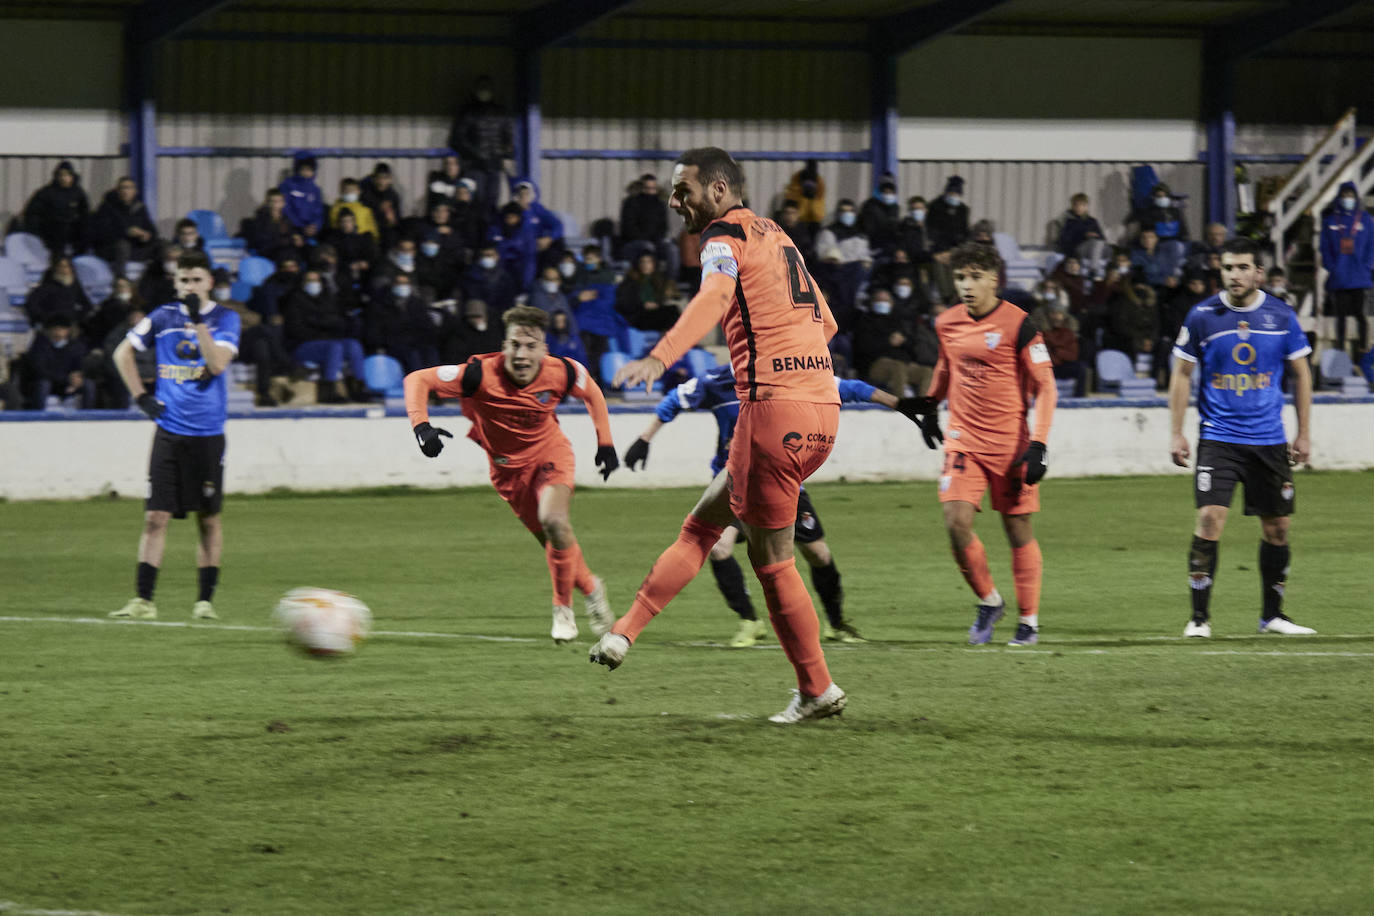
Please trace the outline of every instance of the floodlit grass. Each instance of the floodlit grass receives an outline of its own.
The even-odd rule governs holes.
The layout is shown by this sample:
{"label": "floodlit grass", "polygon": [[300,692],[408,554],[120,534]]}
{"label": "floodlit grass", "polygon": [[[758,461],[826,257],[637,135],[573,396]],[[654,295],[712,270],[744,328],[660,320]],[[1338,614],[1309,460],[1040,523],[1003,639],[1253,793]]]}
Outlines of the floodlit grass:
{"label": "floodlit grass", "polygon": [[[1367,911],[1374,896],[1374,695],[1374,630],[1367,617],[1374,474],[1300,475],[1289,610],[1323,635],[1299,640],[1257,636],[1257,523],[1235,512],[1221,548],[1212,642],[1178,640],[1187,615],[1186,554],[1192,515],[1187,478],[1047,480],[1037,528],[1047,562],[1040,645],[1031,651],[1001,647],[1014,627],[1001,623],[996,647],[963,646],[973,602],[948,555],[932,484],[819,486],[812,492],[843,575],[849,615],[873,642],[827,649],[833,675],[852,697],[843,719],[784,729],[765,720],[787,703],[792,674],[778,649],[722,649],[735,625],[706,572],[647,631],[617,672],[587,664],[589,638],[558,648],[549,641],[548,584],[541,552],[491,490],[228,499],[219,625],[82,624],[130,598],[141,509],[134,501],[0,505],[0,615],[59,619],[0,624],[0,902],[121,914],[518,913],[1339,913]],[[574,501],[574,522],[586,554],[621,612],[697,493],[584,489]],[[380,633],[350,660],[323,663],[292,655],[265,626],[277,596],[298,584],[345,588],[371,605]],[[187,624],[194,593],[192,522],[175,522],[157,596],[162,622]],[[978,518],[1000,590],[1012,595],[1008,552],[995,514]]]}

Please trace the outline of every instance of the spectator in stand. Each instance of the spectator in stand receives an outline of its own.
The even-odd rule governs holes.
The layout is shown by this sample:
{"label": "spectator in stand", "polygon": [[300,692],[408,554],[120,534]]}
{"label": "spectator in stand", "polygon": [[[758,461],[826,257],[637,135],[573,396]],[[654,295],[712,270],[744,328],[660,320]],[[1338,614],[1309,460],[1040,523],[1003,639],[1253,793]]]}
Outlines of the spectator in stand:
{"label": "spectator in stand", "polygon": [[512,201],[501,207],[497,221],[490,227],[487,237],[487,243],[496,247],[502,268],[508,273],[518,290],[523,291],[528,290],[534,278],[538,253],[532,230],[526,223],[525,211],[518,202]]}
{"label": "spectator in stand", "polygon": [[[317,398],[320,403],[343,403],[349,399],[364,403],[370,399],[363,384],[363,351],[360,341],[348,335],[346,318],[332,293],[327,290],[319,271],[307,270],[302,276],[302,283],[286,297],[284,308],[286,345],[296,362],[320,365],[321,380],[318,384]],[[345,362],[349,371],[347,398],[338,390]]]}
{"label": "spectator in stand", "polygon": [[1086,366],[1079,358],[1080,349],[1078,324],[1069,311],[1066,299],[1052,299],[1046,303],[1043,313],[1041,333],[1052,362],[1054,375],[1058,379],[1072,379],[1074,383],[1073,397],[1084,397],[1086,389]]}
{"label": "spectator in stand", "polygon": [[901,215],[895,180],[892,175],[884,175],[874,195],[864,202],[859,212],[858,223],[860,230],[867,236],[874,258],[879,261],[890,260],[899,243]]}
{"label": "spectator in stand", "polygon": [[95,253],[109,262],[116,275],[124,275],[129,261],[145,263],[156,253],[157,230],[133,179],[123,175],[112,190],[106,193],[90,222],[90,239]]}
{"label": "spectator in stand", "polygon": [[309,262],[309,267],[319,272],[327,288],[337,296],[340,307],[347,312],[359,309],[362,290],[355,289],[351,281],[351,275],[340,267],[338,252],[332,245],[321,243],[312,249]]}
{"label": "spectator in stand", "polygon": [[426,187],[426,211],[431,213],[436,203],[445,203],[452,207],[456,202],[456,195],[462,176],[462,166],[459,156],[455,153],[444,156],[438,169],[432,170],[428,175]]}
{"label": "spectator in stand", "polygon": [[1193,243],[1188,250],[1187,265],[1192,266],[1207,268],[1212,255],[1220,256],[1222,246],[1230,237],[1229,229],[1223,224],[1218,222],[1208,223],[1204,230],[1204,236],[1202,240]]}
{"label": "spectator in stand", "polygon": [[377,246],[373,236],[359,232],[357,220],[354,211],[350,209],[341,209],[337,215],[336,228],[329,230],[323,237],[324,242],[334,247],[340,263],[354,286],[365,289],[370,288],[370,273],[378,258]]}
{"label": "spectator in stand", "polygon": [[252,291],[248,306],[259,315],[265,323],[277,327],[284,326],[284,308],[287,296],[296,289],[300,281],[300,261],[293,255],[282,257],[277,263],[277,270],[262,283]]}
{"label": "spectator in stand", "polygon": [[111,294],[92,311],[80,324],[80,335],[92,352],[103,356],[108,355],[109,351],[102,352],[103,341],[110,331],[126,319],[131,309],[135,307],[145,311],[142,302],[137,296],[134,283],[125,277],[116,278]]}
{"label": "spectator in stand", "polygon": [[1208,287],[1205,273],[1194,267],[1185,267],[1178,287],[1167,292],[1159,301],[1160,325],[1160,339],[1169,342],[1170,348],[1191,309],[1211,296],[1212,292]]}
{"label": "spectator in stand", "polygon": [[795,201],[785,200],[779,212],[778,221],[780,226],[801,254],[810,270],[816,261],[815,249],[815,232],[800,220],[800,207]]}
{"label": "spectator in stand", "polygon": [[465,243],[461,231],[453,224],[451,204],[439,200],[430,209],[428,220],[420,226],[416,235],[418,240],[433,238],[456,265],[465,265],[470,261],[471,251]]}
{"label": "spectator in stand", "polygon": [[1161,245],[1158,237],[1152,229],[1146,228],[1141,231],[1137,246],[1131,251],[1131,262],[1137,276],[1141,278],[1155,290],[1157,297],[1161,297],[1177,287],[1182,265],[1178,259],[1176,247],[1166,247]]}
{"label": "spectator in stand", "polygon": [[287,255],[299,257],[304,244],[304,237],[292,225],[285,215],[285,196],[279,188],[272,188],[267,193],[263,205],[259,207],[254,216],[245,222],[240,234],[245,240],[247,247],[256,255],[276,261]]}
{"label": "spectator in stand", "polygon": [[586,364],[599,381],[610,381],[600,379],[600,358],[607,350],[609,339],[617,336],[624,325],[624,320],[616,310],[616,286],[619,279],[611,268],[605,264],[601,246],[591,242],[583,247],[583,263],[574,280],[574,313],[590,362]]}
{"label": "spectator in stand", "polygon": [[87,225],[90,213],[88,198],[70,161],[62,160],[54,170],[51,182],[36,191],[26,205],[23,215],[23,229],[39,237],[53,255],[79,255],[86,247]]}
{"label": "spectator in stand", "polygon": [[540,278],[531,293],[529,300],[530,305],[540,309],[551,315],[557,309],[570,309],[570,303],[562,288],[562,278],[558,267],[550,266],[543,269],[540,273]]}
{"label": "spectator in stand", "polygon": [[931,377],[931,367],[919,366],[911,328],[894,313],[891,292],[878,287],[872,293],[868,311],[859,314],[854,333],[854,359],[861,378],[899,397],[909,388],[913,391],[924,391]]}
{"label": "spectator in stand", "polygon": [[402,202],[399,193],[394,185],[393,175],[388,163],[378,162],[374,167],[373,172],[364,178],[360,184],[360,201],[372,211],[375,224],[380,227],[382,223],[381,209],[384,202],[389,204],[397,222],[403,217]]}
{"label": "spectator in stand", "polygon": [[285,196],[284,216],[305,239],[316,238],[324,227],[325,211],[322,192],[314,178],[317,166],[316,158],[312,153],[303,150],[296,153],[293,159],[293,174],[278,186]]}
{"label": "spectator in stand", "polygon": [[[114,349],[123,341],[129,330],[146,316],[146,307],[138,297],[131,280],[119,278],[111,297],[98,313],[97,320],[116,319],[99,338],[88,335],[87,339],[98,345],[99,362],[88,359],[85,364],[87,377],[95,383],[97,403],[111,409],[127,409],[130,405],[129,392],[113,361]],[[155,347],[134,353],[138,375],[150,389],[157,375],[157,363]]]}
{"label": "spectator in stand", "polygon": [[422,239],[416,263],[415,280],[420,295],[430,302],[450,300],[457,296],[462,274],[461,262],[451,248],[445,248],[442,242],[443,238],[437,229],[431,228]]}
{"label": "spectator in stand", "polygon": [[1153,288],[1143,283],[1122,284],[1108,302],[1108,324],[1103,337],[1103,348],[1116,349],[1126,353],[1134,360],[1142,354],[1148,354],[1153,365],[1158,355],[1157,344],[1160,337],[1160,325],[1156,294]]}
{"label": "spectator in stand", "polygon": [[668,207],[660,195],[656,175],[646,172],[631,186],[629,194],[623,199],[620,212],[621,257],[633,262],[643,250],[648,250],[664,263],[672,263],[669,252],[672,246],[668,241]]}
{"label": "spectator in stand", "polygon": [[183,252],[196,251],[204,253],[206,242],[202,236],[195,221],[189,218],[181,218],[174,226],[174,238],[177,245]]}
{"label": "spectator in stand", "polygon": [[1326,314],[1335,317],[1336,348],[1346,349],[1347,320],[1354,319],[1355,333],[1351,349],[1357,359],[1363,351],[1367,330],[1364,301],[1372,284],[1371,273],[1374,268],[1374,220],[1362,205],[1355,182],[1347,181],[1340,186],[1336,203],[1322,214],[1320,241],[1321,264],[1328,273],[1326,288],[1328,294]]}
{"label": "spectator in stand", "polygon": [[576,254],[566,250],[559,260],[557,266],[560,282],[560,289],[568,299],[570,303],[575,294],[575,282],[577,274],[581,266]]}
{"label": "spectator in stand", "polygon": [[462,283],[463,296],[470,304],[473,299],[482,301],[493,313],[490,318],[497,319],[508,309],[514,306],[517,290],[514,281],[500,262],[499,251],[495,243],[487,243],[479,250],[477,259],[464,275]]}
{"label": "spectator in stand", "polygon": [[95,308],[78,282],[71,258],[64,256],[55,256],[36,287],[27,296],[24,307],[31,326],[36,329],[45,328],[59,316],[64,316],[68,325],[85,321],[95,313]]}
{"label": "spectator in stand", "polygon": [[953,276],[948,264],[952,250],[969,239],[970,209],[963,201],[965,183],[961,176],[953,175],[948,178],[941,196],[929,204],[926,224],[932,261],[933,278],[943,301],[948,302],[954,299]]}
{"label": "spectator in stand", "polygon": [[1089,286],[1083,274],[1082,263],[1078,256],[1066,256],[1055,268],[1050,276],[1064,292],[1068,300],[1070,313],[1076,321],[1080,320],[1089,306]]}
{"label": "spectator in stand", "polygon": [[[1316,334],[1316,319],[1314,313],[1315,297],[1309,292],[1301,293],[1288,285],[1286,272],[1283,268],[1275,267],[1268,270],[1264,291],[1287,304],[1297,313],[1300,326],[1315,354]],[[1369,355],[1360,359],[1362,367]]]}
{"label": "spectator in stand", "polygon": [[386,261],[375,270],[371,285],[373,293],[378,293],[394,285],[395,279],[402,275],[406,276],[412,284],[417,284],[415,277],[417,266],[417,244],[409,238],[401,238],[388,254]]}
{"label": "spectator in stand", "polygon": [[1186,255],[1189,235],[1186,222],[1167,185],[1160,183],[1153,188],[1149,204],[1132,214],[1130,221],[1136,225],[1138,234],[1147,229],[1153,229],[1162,245],[1167,249],[1175,249],[1174,257],[1181,261]]}
{"label": "spectator in stand", "polygon": [[639,330],[664,332],[675,323],[681,311],[675,301],[678,297],[676,289],[667,276],[659,270],[656,259],[651,253],[642,252],[617,289],[615,308],[629,326]]}
{"label": "spectator in stand", "polygon": [[514,158],[514,130],[513,119],[504,107],[494,100],[492,79],[488,74],[477,77],[472,95],[460,110],[453,123],[448,140],[448,146],[460,155],[463,174],[476,180],[477,188],[474,197],[479,213],[485,218],[495,211],[506,161]]}
{"label": "spectator in stand", "polygon": [[464,248],[470,254],[477,251],[484,241],[486,225],[480,214],[473,198],[476,186],[475,181],[465,177],[459,181],[451,214],[451,222],[455,229]]}
{"label": "spectator in stand", "polygon": [[73,315],[59,314],[49,317],[24,356],[20,374],[25,410],[44,410],[48,397],[56,397],[64,400],[75,398],[75,407],[86,408],[95,407],[95,385],[87,379],[82,371],[87,351],[83,343],[73,338]]}
{"label": "spectator in stand", "polygon": [[520,205],[523,211],[522,227],[532,237],[536,254],[536,270],[556,263],[564,250],[564,229],[561,219],[540,203],[540,190],[534,182],[528,179],[512,180],[512,192],[514,201]]}
{"label": "spectator in stand", "polygon": [[450,328],[443,345],[443,363],[456,365],[465,363],[470,357],[501,351],[505,334],[500,325],[492,319],[492,312],[501,313],[480,299],[469,299],[463,309],[463,318]]}
{"label": "spectator in stand", "polygon": [[[1061,217],[1055,243],[1055,251],[1067,257],[1073,256],[1091,261],[1100,260],[1103,256],[1100,250],[1095,256],[1094,252],[1106,245],[1104,233],[1098,220],[1089,213],[1090,198],[1087,194],[1079,192],[1071,197],[1069,209]],[[1089,242],[1095,243],[1088,250],[1080,251]]]}
{"label": "spectator in stand", "polygon": [[549,313],[549,326],[546,336],[550,356],[575,360],[585,366],[588,365],[588,358],[575,320],[566,307],[559,307]]}
{"label": "spectator in stand", "polygon": [[793,175],[784,193],[784,201],[792,201],[798,205],[800,222],[814,235],[819,231],[827,213],[825,200],[826,190],[824,179],[819,176],[817,160],[805,161],[804,167]]}
{"label": "spectator in stand", "polygon": [[365,340],[369,350],[392,356],[409,372],[439,364],[439,332],[443,313],[430,308],[419,294],[408,276],[398,275],[391,286],[374,296],[366,311],[365,326]]}
{"label": "spectator in stand", "polygon": [[291,368],[291,361],[283,346],[280,326],[268,325],[263,322],[261,315],[242,302],[233,299],[231,278],[228,271],[223,268],[213,270],[214,285],[210,296],[217,304],[237,313],[240,319],[241,333],[236,361],[255,366],[255,404],[259,407],[276,407],[281,403],[273,393],[274,382],[285,400],[290,400],[294,393],[284,377]]}
{"label": "spectator in stand", "polygon": [[[701,285],[702,266],[700,257],[701,245],[701,234],[690,232],[684,227],[677,239],[679,258],[679,283],[686,285],[688,296],[695,296]],[[814,248],[811,254],[814,258]]]}
{"label": "spectator in stand", "polygon": [[372,209],[361,201],[361,186],[355,178],[345,177],[340,181],[340,197],[330,208],[328,216],[328,224],[331,230],[339,228],[341,215],[345,212],[351,213],[354,218],[356,231],[375,240],[380,237]]}
{"label": "spectator in stand", "polygon": [[[892,274],[891,285],[894,313],[904,320],[911,323],[930,314],[931,305],[912,266],[899,262],[895,263],[896,269]],[[897,258],[905,257],[905,250],[898,248]]]}
{"label": "spectator in stand", "polygon": [[834,221],[819,233],[816,240],[817,258],[817,278],[836,294],[828,303],[842,333],[852,329],[859,291],[867,280],[872,264],[872,255],[867,238],[857,226],[857,213],[854,203],[847,198],[839,202]]}
{"label": "spectator in stand", "polygon": [[926,223],[928,216],[928,205],[926,199],[918,195],[910,198],[907,203],[907,214],[898,226],[898,249],[905,251],[911,264],[920,267],[929,263],[931,259],[928,231]]}

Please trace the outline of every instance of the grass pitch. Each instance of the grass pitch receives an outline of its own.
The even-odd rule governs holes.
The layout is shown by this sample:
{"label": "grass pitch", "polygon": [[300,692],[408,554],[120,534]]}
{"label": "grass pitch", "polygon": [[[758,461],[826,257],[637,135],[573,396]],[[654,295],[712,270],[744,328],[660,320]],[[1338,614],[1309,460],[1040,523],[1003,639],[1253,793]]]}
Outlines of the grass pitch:
{"label": "grass pitch", "polygon": [[[174,523],[156,599],[164,625],[84,623],[130,598],[141,508],[134,502],[0,504],[0,616],[0,637],[0,913],[58,909],[120,914],[521,913],[1340,913],[1368,911],[1374,898],[1373,647],[1367,584],[1374,474],[1300,475],[1289,611],[1322,635],[1303,639],[1258,636],[1257,523],[1234,512],[1222,545],[1210,643],[1178,639],[1187,616],[1186,554],[1192,515],[1187,479],[1047,480],[1037,528],[1046,559],[1041,645],[1029,651],[1001,647],[1014,627],[1001,623],[996,647],[963,646],[973,604],[947,552],[932,484],[822,485],[812,491],[847,591],[848,614],[873,642],[827,649],[833,676],[852,696],[844,718],[786,729],[765,720],[786,704],[791,672],[775,643],[754,651],[721,648],[735,627],[706,572],[647,631],[617,672],[587,664],[588,634],[573,646],[552,646],[543,555],[491,490],[228,499],[219,625],[188,625],[194,593],[193,522]],[[574,502],[574,523],[592,568],[605,577],[619,612],[694,500],[697,492],[586,490]],[[292,655],[266,626],[277,596],[298,584],[345,588],[371,605],[380,631],[353,659],[327,664]],[[993,513],[978,518],[1000,590],[1012,596],[1008,552]]]}

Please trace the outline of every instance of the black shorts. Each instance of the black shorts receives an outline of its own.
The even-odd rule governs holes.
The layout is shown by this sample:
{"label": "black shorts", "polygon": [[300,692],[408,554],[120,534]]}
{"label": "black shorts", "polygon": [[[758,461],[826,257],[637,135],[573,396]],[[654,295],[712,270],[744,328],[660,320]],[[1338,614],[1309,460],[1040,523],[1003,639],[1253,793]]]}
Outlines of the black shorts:
{"label": "black shorts", "polygon": [[1195,503],[1198,508],[1215,505],[1229,507],[1237,483],[1243,483],[1245,491],[1244,514],[1279,517],[1292,515],[1295,508],[1295,496],[1287,444],[1265,445],[1248,445],[1201,439],[1199,443],[1194,475]]}
{"label": "black shorts", "polygon": [[[802,543],[813,543],[822,540],[825,536],[824,529],[804,486],[799,492],[797,507],[797,514],[794,526],[794,541]],[[732,526],[742,531],[742,526],[736,518],[730,522]]]}
{"label": "black shorts", "polygon": [[223,462],[226,440],[223,434],[212,436],[186,436],[173,434],[158,426],[153,443],[149,466],[148,487],[145,511],[169,511],[175,519],[185,518],[189,510],[205,515],[216,515],[221,511],[223,498]]}

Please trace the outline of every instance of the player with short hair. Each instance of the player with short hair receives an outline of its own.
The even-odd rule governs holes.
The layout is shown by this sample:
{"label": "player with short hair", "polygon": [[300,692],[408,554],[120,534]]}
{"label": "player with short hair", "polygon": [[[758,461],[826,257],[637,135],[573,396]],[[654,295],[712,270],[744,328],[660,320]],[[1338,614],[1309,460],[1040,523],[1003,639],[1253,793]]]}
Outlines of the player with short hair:
{"label": "player with short hair", "polygon": [[604,396],[583,365],[572,359],[549,356],[545,335],[549,317],[542,309],[520,305],[503,313],[506,335],[501,352],[472,356],[465,364],[440,366],[411,372],[404,379],[405,404],[418,446],[428,458],[438,457],[449,431],[429,424],[429,395],[460,399],[463,412],[473,423],[467,435],[488,453],[492,485],[544,548],[553,588],[552,637],[557,645],[573,640],[579,632],[570,601],[573,585],[586,597],[586,612],[594,635],[607,633],[613,620],[603,581],[589,571],[569,520],[575,465],[571,444],[558,425],[554,409],[569,395],[583,400],[596,429],[598,444],[595,460],[605,480],[619,465],[612,439]]}
{"label": "player with short hair", "polygon": [[[713,477],[724,469],[740,411],[732,367],[728,363],[691,378],[666,393],[657,406],[654,417],[624,455],[625,465],[634,471],[637,464],[647,468],[650,441],[665,424],[673,421],[683,411],[710,410],[718,426],[717,447],[710,464]],[[798,550],[810,567],[812,584],[823,605],[827,619],[822,630],[823,639],[859,644],[866,641],[844,615],[841,576],[825,538],[823,524],[804,486],[799,492],[794,537]],[[737,519],[727,526],[710,552],[711,571],[727,604],[741,619],[739,628],[728,644],[733,648],[751,647],[767,634],[764,624],[757,619],[741,568],[733,554],[741,529]],[[917,419],[914,408],[919,398],[899,398],[862,381],[835,378],[842,403],[877,403]]]}
{"label": "player with short hair", "polygon": [[[972,529],[984,492],[989,490],[993,509],[1001,514],[1004,530],[1012,549],[1012,565],[1019,615],[1017,632],[1008,645],[1025,646],[1038,642],[1038,612],[1043,568],[1041,551],[1032,529],[1031,514],[1039,510],[1038,484],[1046,470],[1047,442],[1057,395],[1050,356],[1040,334],[1024,311],[997,295],[1002,262],[995,247],[969,242],[952,252],[950,264],[960,302],[935,319],[941,350],[928,393],[935,401],[948,397],[949,414],[944,463],[939,482],[939,498],[956,563],[978,599],[975,623],[970,627],[968,641],[975,645],[991,642],[994,625],[1004,616],[1005,602],[994,585],[983,544]],[[1036,408],[1033,431],[1028,429],[1027,416],[1032,397]]]}
{"label": "player with short hair", "polygon": [[[167,525],[171,518],[183,518],[193,509],[197,514],[199,536],[197,549],[198,597],[192,608],[192,619],[219,619],[211,604],[220,571],[223,538],[220,514],[222,509],[227,395],[225,370],[238,351],[241,324],[237,313],[215,302],[210,295],[214,282],[208,257],[198,250],[179,255],[174,281],[178,300],[152,309],[114,349],[113,362],[138,407],[157,424],[150,459],[144,526],[139,542],[135,598],[108,616],[115,618],[156,619],[157,611],[152,599],[165,548]],[[134,351],[155,350],[158,370],[154,393],[146,390],[140,378]]]}
{"label": "player with short hair", "polygon": [[836,330],[835,318],[783,228],[743,206],[744,175],[737,162],[723,149],[708,147],[688,150],[675,162],[669,206],[684,216],[687,233],[700,233],[702,286],[681,316],[646,357],[627,364],[615,375],[615,385],[652,383],[718,322],[723,326],[735,375],[740,414],[726,467],[712,482],[685,521],[676,542],[661,555],[642,584],[631,608],[591,650],[590,661],[615,669],[641,631],[699,571],[727,525],[737,518],[742,523],[774,629],[797,675],[798,687],[787,709],[769,718],[776,723],[793,723],[839,714],[847,702],[846,694],[831,680],[819,638],[819,626],[809,594],[795,564],[793,536],[800,485],[829,457],[838,425],[839,402],[827,343]]}
{"label": "player with short hair", "polygon": [[[1237,482],[1245,486],[1244,514],[1260,516],[1261,532],[1258,561],[1262,590],[1260,634],[1311,635],[1317,631],[1290,621],[1282,607],[1290,563],[1289,529],[1296,498],[1290,465],[1309,460],[1312,380],[1306,357],[1311,350],[1296,313],[1284,301],[1263,292],[1258,247],[1249,239],[1235,238],[1221,245],[1221,279],[1224,289],[1193,308],[1186,317],[1173,350],[1177,365],[1170,383],[1171,456],[1176,466],[1187,467],[1190,451],[1183,427],[1194,372],[1203,369],[1198,388],[1199,436],[1194,474],[1194,496],[1198,514],[1188,558],[1193,616],[1183,631],[1186,637],[1210,638],[1209,602],[1217,566],[1218,544]],[[1282,384],[1285,368],[1292,377],[1298,430],[1290,445],[1284,429]]]}

